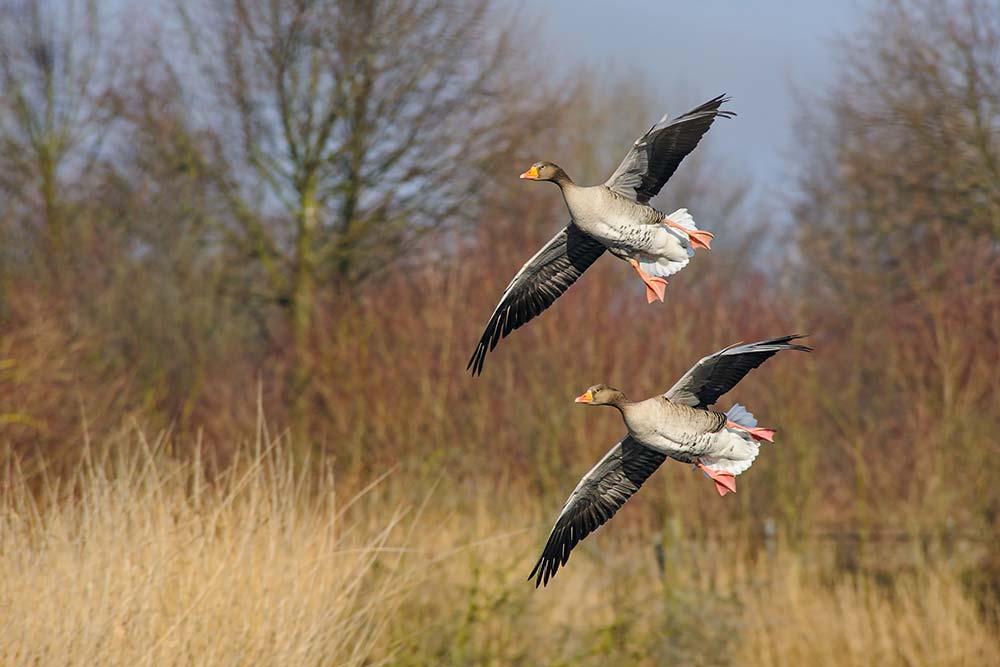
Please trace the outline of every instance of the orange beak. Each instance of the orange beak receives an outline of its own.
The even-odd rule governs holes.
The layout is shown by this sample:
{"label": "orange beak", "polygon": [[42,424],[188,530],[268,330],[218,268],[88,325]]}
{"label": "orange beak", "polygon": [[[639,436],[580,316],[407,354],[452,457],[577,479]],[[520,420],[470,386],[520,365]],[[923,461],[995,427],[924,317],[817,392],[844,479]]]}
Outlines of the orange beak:
{"label": "orange beak", "polygon": [[589,390],[581,395],[575,398],[575,403],[592,403],[593,399],[593,393]]}
{"label": "orange beak", "polygon": [[539,175],[537,168],[533,166],[528,170],[523,173],[519,176],[520,179],[537,180]]}

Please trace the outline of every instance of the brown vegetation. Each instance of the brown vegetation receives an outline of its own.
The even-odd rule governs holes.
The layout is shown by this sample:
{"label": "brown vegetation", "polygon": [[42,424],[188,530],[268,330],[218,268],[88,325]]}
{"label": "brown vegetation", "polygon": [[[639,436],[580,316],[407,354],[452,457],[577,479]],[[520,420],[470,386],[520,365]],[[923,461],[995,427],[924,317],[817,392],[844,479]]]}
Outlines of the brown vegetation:
{"label": "brown vegetation", "polygon": [[[1000,448],[1000,176],[1000,25],[990,0],[899,0],[873,14],[873,33],[856,36],[825,115],[809,115],[792,247],[756,264],[752,250],[776,245],[775,230],[748,221],[741,186],[709,180],[712,136],[663,196],[690,207],[718,237],[717,247],[671,281],[664,306],[648,307],[627,268],[612,260],[595,267],[551,309],[500,346],[481,379],[462,372],[481,326],[510,275],[566,216],[551,191],[516,189],[518,168],[545,156],[595,178],[619,157],[615,148],[646,115],[643,100],[620,117],[609,114],[602,89],[528,79],[484,2],[318,3],[260,0],[184,5],[163,30],[110,41],[97,3],[66,1],[56,13],[48,2],[14,2],[0,11],[0,432],[3,468],[0,492],[0,657],[12,663],[117,664],[609,664],[988,664],[996,654]],[[548,590],[536,591],[524,581],[551,518],[578,478],[620,435],[620,423],[601,411],[575,410],[571,399],[588,385],[606,380],[639,397],[661,391],[697,358],[726,344],[797,331],[810,332],[815,354],[768,363],[726,398],[746,404],[779,436],[725,501],[685,465],[665,465],[607,528],[585,542]],[[344,30],[372,11],[398,12],[399,44],[390,35]],[[601,117],[599,135],[548,131],[554,125],[589,127]],[[432,128],[411,141],[387,128]],[[371,57],[388,83],[355,66]]]}
{"label": "brown vegetation", "polygon": [[[355,495],[339,493],[334,474],[300,471],[284,442],[271,440],[262,424],[259,440],[247,442],[246,455],[211,480],[206,480],[196,447],[185,462],[164,453],[165,441],[149,441],[135,433],[123,435],[118,454],[101,460],[91,451],[72,477],[47,481],[41,495],[17,484],[6,489],[0,511],[0,659],[6,664],[116,665],[329,664],[339,665],[536,664],[577,665],[631,664],[750,665],[987,665],[996,654],[995,618],[984,614],[951,569],[919,558],[914,569],[886,578],[860,573],[828,579],[829,569],[810,553],[781,547],[754,556],[745,541],[648,540],[648,531],[615,530],[573,557],[572,572],[538,592],[522,578],[537,536],[521,524],[547,515],[537,501],[487,481],[458,508],[446,509],[451,488],[428,489],[423,502],[413,504],[411,483],[392,475]],[[507,512],[496,512],[497,495],[505,499]]]}

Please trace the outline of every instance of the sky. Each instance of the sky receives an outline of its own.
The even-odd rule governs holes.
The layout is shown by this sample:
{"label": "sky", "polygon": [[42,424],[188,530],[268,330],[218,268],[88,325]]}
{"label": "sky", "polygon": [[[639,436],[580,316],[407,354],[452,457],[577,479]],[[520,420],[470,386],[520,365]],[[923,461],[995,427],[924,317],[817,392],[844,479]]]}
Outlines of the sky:
{"label": "sky", "polygon": [[858,30],[867,10],[864,0],[633,0],[625,3],[602,0],[548,0],[531,3],[527,6],[541,15],[541,33],[550,45],[557,47],[562,62],[583,62],[617,76],[639,73],[637,79],[654,88],[651,97],[663,100],[661,113],[679,114],[724,91],[733,98],[728,106],[740,115],[733,121],[716,124],[711,131],[713,150],[732,160],[735,173],[749,177],[755,189],[778,189],[796,167],[789,159],[795,148],[794,122],[805,100],[823,95],[837,77],[839,58],[834,48],[837,38]]}

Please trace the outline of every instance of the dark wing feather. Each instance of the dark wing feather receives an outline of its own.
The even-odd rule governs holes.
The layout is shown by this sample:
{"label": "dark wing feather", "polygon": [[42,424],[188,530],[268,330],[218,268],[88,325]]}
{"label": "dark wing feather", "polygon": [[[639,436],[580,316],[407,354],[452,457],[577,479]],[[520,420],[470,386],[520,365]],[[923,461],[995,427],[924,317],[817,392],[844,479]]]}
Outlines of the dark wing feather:
{"label": "dark wing feather", "polygon": [[646,203],[659,192],[683,160],[697,145],[717,117],[729,118],[736,115],[732,112],[719,110],[720,106],[730,98],[720,95],[689,112],[673,120],[668,120],[666,115],[651,127],[649,131],[634,143],[617,169],[605,183],[608,188],[640,203]]}
{"label": "dark wing feather", "polygon": [[591,533],[610,519],[665,460],[666,455],[641,445],[630,436],[626,436],[607,453],[596,466],[586,474],[567,500],[550,534],[541,556],[528,577],[535,580],[536,587],[546,584],[553,577],[560,566],[565,565],[573,548]]}
{"label": "dark wing feather", "polygon": [[802,345],[792,344],[793,340],[804,337],[803,335],[790,335],[777,338],[744,345],[739,344],[731,346],[703,358],[682,377],[664,396],[673,402],[695,407],[706,408],[741,381],[749,372],[762,364],[768,359],[783,350],[796,350],[810,352],[811,348]]}
{"label": "dark wing feather", "polygon": [[521,268],[507,287],[491,316],[466,370],[471,370],[474,376],[481,373],[486,354],[494,349],[499,340],[537,316],[563,294],[605,250],[605,246],[583,232],[575,224],[571,223],[558,233]]}

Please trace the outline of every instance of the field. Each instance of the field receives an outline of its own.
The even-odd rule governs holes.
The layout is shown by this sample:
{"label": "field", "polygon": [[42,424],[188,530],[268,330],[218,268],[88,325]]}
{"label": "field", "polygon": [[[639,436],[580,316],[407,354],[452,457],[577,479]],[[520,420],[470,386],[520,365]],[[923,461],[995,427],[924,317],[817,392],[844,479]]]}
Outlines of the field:
{"label": "field", "polygon": [[[299,474],[284,442],[260,435],[250,455],[206,480],[200,460],[180,464],[163,453],[163,443],[132,433],[129,455],[101,456],[95,448],[71,478],[49,482],[39,495],[26,489],[16,470],[8,470],[0,535],[0,657],[4,664],[131,665],[334,664],[338,665],[527,664],[572,665],[634,664],[747,665],[989,665],[998,653],[995,610],[968,579],[970,553],[943,554],[915,544],[888,553],[868,546],[879,568],[837,571],[829,547],[816,543],[791,548],[778,536],[764,548],[736,538],[685,539],[683,521],[673,516],[657,527],[626,520],[576,551],[567,568],[545,590],[536,590],[524,579],[549,518],[538,505],[499,480],[493,488],[464,487],[445,480],[426,488],[419,503],[401,471],[391,472],[355,493],[344,493],[332,477]],[[887,556],[906,566],[888,568]]]}
{"label": "field", "polygon": [[[997,427],[997,295],[988,281],[967,283],[945,295],[924,294],[918,306],[874,304],[842,323],[791,297],[768,303],[757,294],[758,276],[736,291],[696,266],[663,306],[649,307],[613,262],[598,268],[554,310],[499,348],[481,379],[463,374],[468,343],[478,333],[463,304],[488,301],[489,281],[476,278],[517,253],[517,239],[509,249],[445,271],[397,274],[386,290],[336,308],[344,317],[321,321],[314,344],[313,442],[297,442],[270,375],[254,375],[251,364],[223,356],[206,374],[189,410],[167,422],[133,389],[136,379],[94,366],[86,340],[75,343],[30,296],[17,303],[22,325],[4,338],[8,403],[0,533],[0,662],[15,664],[394,664],[499,664],[990,665],[998,654],[994,471]],[[698,357],[731,341],[739,327],[745,339],[812,329],[813,355],[787,353],[751,374],[726,400],[746,404],[779,434],[740,481],[737,495],[719,498],[706,479],[677,463],[663,466],[611,523],[582,544],[548,588],[536,590],[526,579],[558,508],[578,478],[621,434],[615,412],[575,406],[571,399],[589,384],[607,377],[637,396],[661,390]],[[635,335],[611,347],[604,336],[624,318]],[[671,313],[686,313],[665,338],[659,324]],[[949,360],[938,365],[910,364],[913,359]],[[571,331],[574,345],[558,344]]]}
{"label": "field", "polygon": [[[801,93],[783,176],[738,141],[768,128],[759,103],[792,105],[737,76],[720,117],[651,203],[667,212],[685,206],[715,240],[669,281],[665,302],[648,305],[634,271],[607,253],[546,311],[499,343],[478,378],[464,371],[487,318],[512,275],[568,218],[556,187],[517,179],[535,160],[557,160],[579,183],[601,183],[639,131],[669,108],[674,114],[723,92],[691,72],[690,88],[664,63],[550,67],[550,45],[528,6],[517,20],[494,0],[186,0],[156,0],[134,9],[109,0],[20,0],[0,4],[0,665],[486,665],[983,666],[1000,664],[1000,45],[997,0],[891,0],[858,7],[858,29],[824,51],[836,76]],[[716,405],[743,404],[777,434],[725,498],[688,465],[665,463],[607,525],[582,542],[546,589],[526,581],[559,508],[582,475],[623,435],[618,413],[572,402],[590,385],[608,382],[635,400],[662,393],[697,360],[727,345],[804,333],[813,353],[783,352],[746,377]]]}

